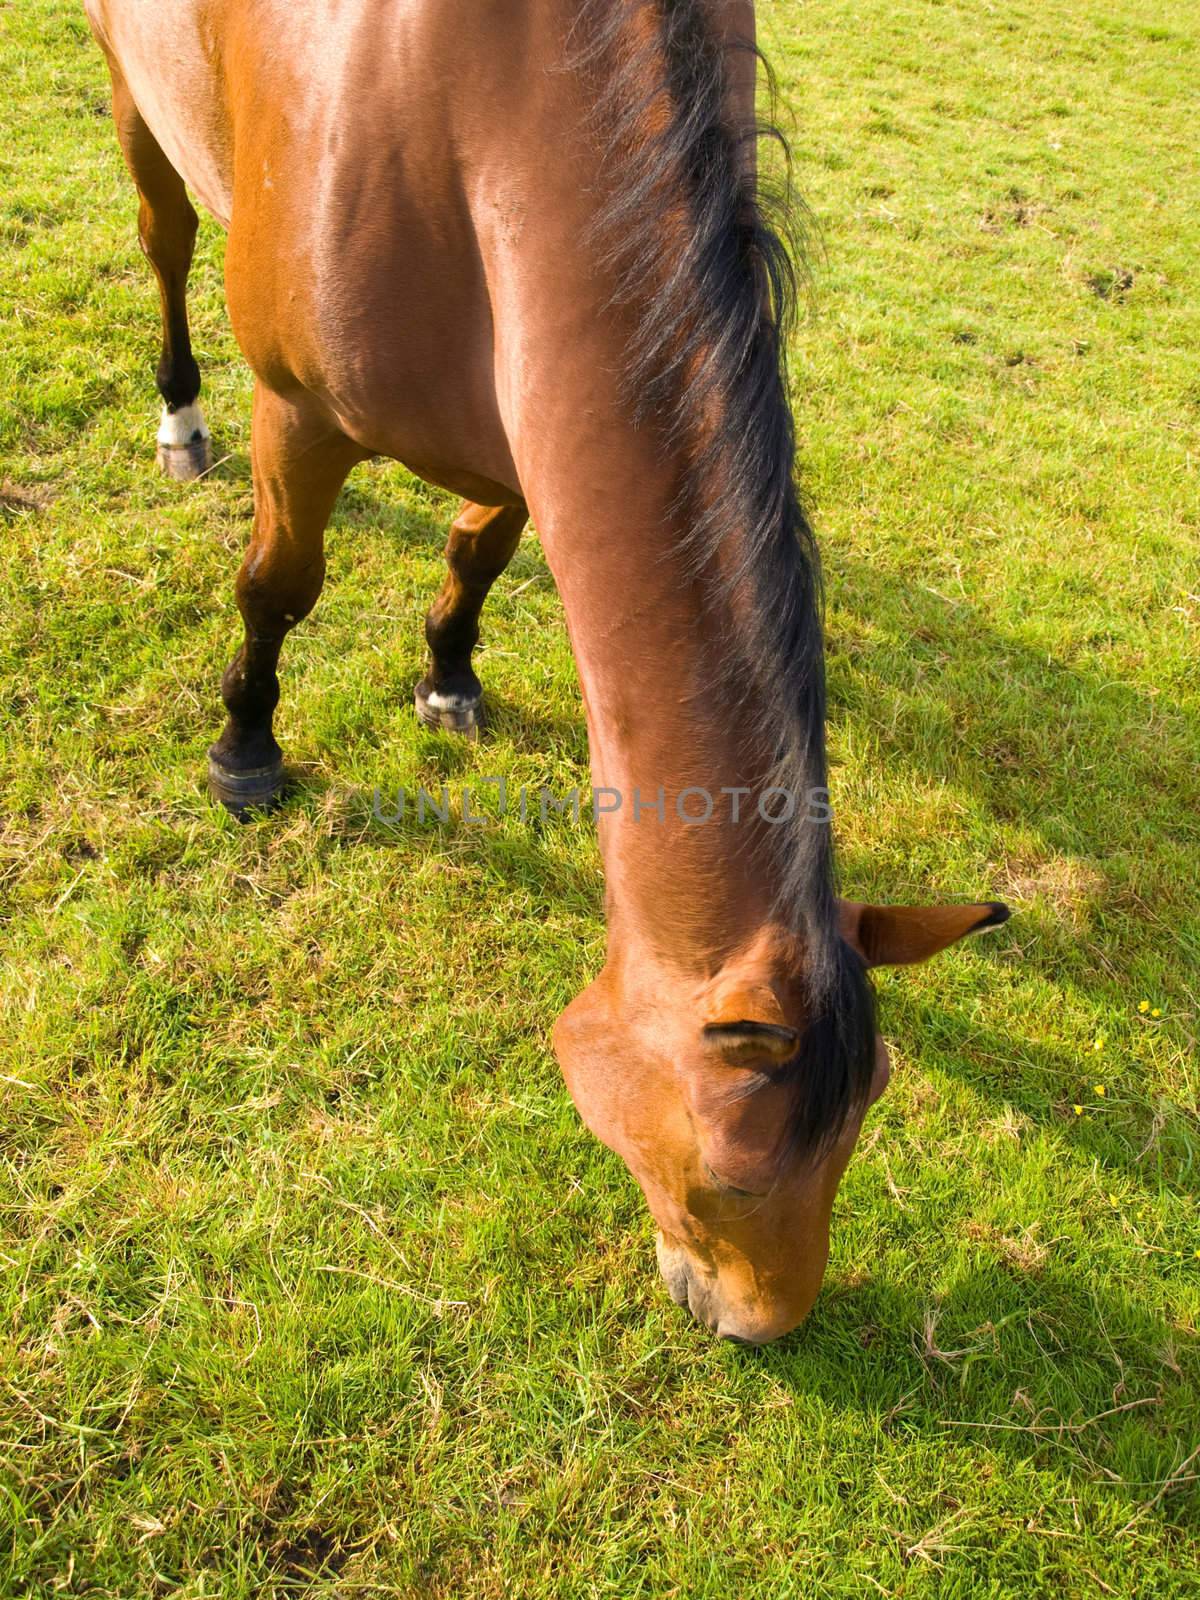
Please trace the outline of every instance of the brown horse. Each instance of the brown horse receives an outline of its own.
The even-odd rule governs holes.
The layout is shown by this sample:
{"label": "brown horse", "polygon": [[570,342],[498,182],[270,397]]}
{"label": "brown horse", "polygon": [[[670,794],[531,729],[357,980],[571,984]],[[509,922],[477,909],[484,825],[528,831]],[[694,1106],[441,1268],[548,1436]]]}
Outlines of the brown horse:
{"label": "brown horse", "polygon": [[234,812],[271,803],[284,775],[272,724],[281,642],[314,605],[324,578],[323,528],[354,463],[382,453],[469,500],[450,532],[448,578],[425,623],[432,665],[415,698],[425,720],[466,731],[478,724],[482,691],[471,664],[481,606],[532,514],[563,601],[585,700],[607,890],[608,960],[556,1025],[555,1047],[583,1119],[633,1170],[659,1227],[659,1262],[672,1295],[723,1336],[762,1343],[806,1316],[824,1275],[832,1200],[868,1107],[888,1078],[865,969],[877,963],[917,961],[1008,914],[999,904],[893,910],[836,901],[825,797],[824,688],[816,555],[793,483],[793,438],[782,368],[791,268],[760,201],[754,157],[756,58],[750,0],[261,0],[86,0],[110,66],[118,137],[141,198],[140,237],[160,284],[163,314],[161,462],[176,476],[195,475],[210,458],[184,302],[196,222],[185,183],[228,230],[225,279],[232,326],[256,377],[253,417],[254,531],[236,587],[246,638],[221,685],[229,720],[211,755],[211,787]]}

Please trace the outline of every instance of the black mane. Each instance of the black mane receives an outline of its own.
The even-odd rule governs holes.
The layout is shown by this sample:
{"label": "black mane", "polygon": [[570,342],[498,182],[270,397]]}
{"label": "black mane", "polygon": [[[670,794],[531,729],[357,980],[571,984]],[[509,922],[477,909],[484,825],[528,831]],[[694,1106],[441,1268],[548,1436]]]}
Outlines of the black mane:
{"label": "black mane", "polygon": [[787,153],[786,141],[773,123],[736,127],[729,112],[728,78],[736,51],[760,54],[749,41],[730,42],[720,25],[719,0],[581,0],[574,40],[576,61],[595,100],[594,125],[604,153],[605,196],[596,225],[596,247],[617,278],[617,301],[633,310],[635,328],[625,372],[637,421],[659,427],[681,466],[680,511],[694,565],[736,626],[726,688],[728,704],[753,708],[766,748],[776,752],[768,782],[796,796],[796,822],[763,829],[779,917],[805,935],[810,1023],[795,1061],[796,1109],[788,1139],[792,1149],[813,1151],[834,1139],[852,1110],[864,1104],[874,1066],[874,1008],[864,969],[837,934],[831,828],[806,821],[806,795],[826,788],[825,689],[819,556],[794,476],[795,437],[786,384],[786,343],[795,310],[800,237],[788,185],[771,201],[754,175],[756,140],[767,134]]}

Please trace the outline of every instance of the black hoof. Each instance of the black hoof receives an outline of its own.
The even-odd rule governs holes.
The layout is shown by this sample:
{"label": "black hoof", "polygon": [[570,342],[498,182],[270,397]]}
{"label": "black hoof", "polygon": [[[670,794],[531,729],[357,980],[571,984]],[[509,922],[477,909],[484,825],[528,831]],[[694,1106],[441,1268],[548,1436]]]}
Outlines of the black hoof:
{"label": "black hoof", "polygon": [[272,811],[282,798],[284,787],[284,766],[280,759],[267,766],[235,772],[223,765],[211,749],[209,754],[208,777],[210,792],[237,820],[248,820],[253,812]]}
{"label": "black hoof", "polygon": [[188,443],[180,445],[157,443],[157,459],[159,467],[166,476],[176,481],[192,481],[202,476],[211,469],[213,462],[212,443],[210,437],[198,435]]}
{"label": "black hoof", "polygon": [[470,694],[437,690],[425,680],[417,685],[414,692],[415,707],[419,720],[428,727],[455,733],[472,740],[478,738],[483,719],[481,693]]}

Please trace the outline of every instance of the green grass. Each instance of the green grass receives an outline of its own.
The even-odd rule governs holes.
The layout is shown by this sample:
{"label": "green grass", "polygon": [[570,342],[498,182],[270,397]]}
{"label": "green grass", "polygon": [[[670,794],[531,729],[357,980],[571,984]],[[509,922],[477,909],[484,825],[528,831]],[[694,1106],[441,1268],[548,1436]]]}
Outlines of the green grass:
{"label": "green grass", "polygon": [[409,704],[450,503],[388,463],[358,470],[334,518],[326,596],[288,648],[280,733],[305,783],[282,815],[239,829],[204,798],[204,750],[219,725],[217,679],[237,640],[231,583],[249,525],[248,382],[222,313],[219,232],[204,229],[191,298],[207,407],[225,462],[204,484],[180,490],[153,473],[156,296],[134,240],[135,205],[107,122],[105,73],[74,2],[25,0],[1,9],[0,310],[2,882],[0,1476],[6,1596],[778,1597],[1199,1595],[1200,1218],[1197,1214],[1198,545],[1200,188],[1195,161],[1200,18],[1143,1],[813,0],[764,4],[761,28],[796,116],[797,176],[819,226],[813,307],[797,337],[793,375],[802,456],[829,569],[834,778],[845,882],[864,898],[1007,897],[1019,916],[993,939],[880,983],[897,1068],[838,1199],[829,1284],[806,1328],[763,1354],[719,1345],[674,1310],[654,1277],[649,1221],[629,1175],[579,1125],[547,1045],[552,1020],[601,960],[601,883],[589,830],[384,826],[371,818],[372,787],[492,774],[562,788],[586,777],[586,739],[560,608],[532,535],[489,604],[481,666],[496,711],[491,737],[473,750],[418,730]]}

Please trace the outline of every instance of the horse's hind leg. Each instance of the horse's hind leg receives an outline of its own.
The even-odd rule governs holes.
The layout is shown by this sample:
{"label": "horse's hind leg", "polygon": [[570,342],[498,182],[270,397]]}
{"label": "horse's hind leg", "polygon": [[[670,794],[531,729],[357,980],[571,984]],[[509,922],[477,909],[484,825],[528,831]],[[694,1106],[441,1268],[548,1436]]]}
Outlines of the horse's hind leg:
{"label": "horse's hind leg", "polygon": [[417,714],[426,725],[474,735],[481,719],[482,687],[470,660],[479,637],[479,618],[486,596],[515,553],[528,514],[523,507],[485,507],[466,501],[453,525],[445,553],[449,569],[445,582],[426,619],[425,631],[431,654],[430,672],[415,688]]}
{"label": "horse's hind leg", "polygon": [[212,460],[211,439],[197,400],[201,377],[191,350],[186,305],[186,288],[197,227],[197,215],[187,196],[184,183],[169,162],[139,112],[117,67],[110,62],[113,85],[113,110],[118,139],[139,194],[139,240],[159,283],[162,317],[162,348],[156,376],[163,407],[157,439],[159,464],[169,477],[183,480],[195,478],[208,469]]}
{"label": "horse's hind leg", "polygon": [[279,698],[278,659],[286,634],[313,609],[325,578],[324,530],[342,484],[353,465],[367,454],[332,425],[323,409],[302,390],[284,398],[259,383],[255,387],[251,446],[255,507],[253,535],[237,579],[237,601],[245,626],[244,644],[222,679],[222,695],[229,716],[223,733],[208,755],[211,792],[235,815],[270,807],[282,792],[284,778],[282,753],[273,733],[273,715]]}

